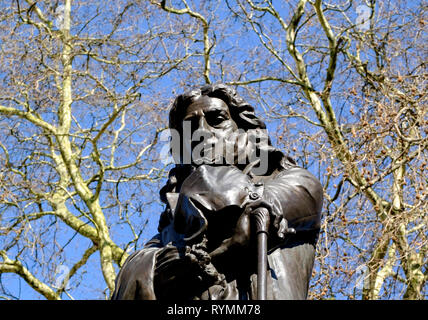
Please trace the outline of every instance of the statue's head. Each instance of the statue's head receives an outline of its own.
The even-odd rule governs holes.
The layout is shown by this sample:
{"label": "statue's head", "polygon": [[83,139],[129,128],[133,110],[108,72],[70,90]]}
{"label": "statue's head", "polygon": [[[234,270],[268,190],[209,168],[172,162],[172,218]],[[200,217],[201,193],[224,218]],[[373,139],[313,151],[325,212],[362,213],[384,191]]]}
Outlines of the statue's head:
{"label": "statue's head", "polygon": [[[240,138],[242,143],[244,134],[246,139],[243,143],[248,144],[248,138],[247,134],[249,131],[260,134],[266,127],[264,123],[255,115],[254,108],[238,95],[234,89],[223,84],[207,85],[199,89],[193,90],[180,95],[176,98],[172,106],[169,117],[169,123],[170,129],[176,132],[179,142],[175,149],[181,153],[178,157],[173,145],[171,149],[177,163],[186,163],[186,151],[188,156],[187,161],[194,163],[194,157],[189,156],[194,153],[205,155],[198,159],[204,163],[214,162],[213,157],[218,156],[219,150],[222,154],[228,144],[235,144],[231,149],[232,153],[236,153],[236,143]],[[269,144],[267,134],[264,132],[266,143]],[[222,147],[217,149],[215,153],[213,150],[221,143]],[[211,153],[211,157],[206,155]]]}
{"label": "statue's head", "polygon": [[187,113],[188,107],[199,100],[213,98],[220,100],[226,105],[233,121],[236,123],[237,127],[245,130],[258,128],[265,129],[265,124],[260,119],[255,116],[254,108],[238,95],[236,91],[232,88],[223,84],[217,84],[215,85],[206,85],[199,89],[193,90],[177,96],[170,111],[169,120],[169,126],[179,131],[181,130],[183,121]]}

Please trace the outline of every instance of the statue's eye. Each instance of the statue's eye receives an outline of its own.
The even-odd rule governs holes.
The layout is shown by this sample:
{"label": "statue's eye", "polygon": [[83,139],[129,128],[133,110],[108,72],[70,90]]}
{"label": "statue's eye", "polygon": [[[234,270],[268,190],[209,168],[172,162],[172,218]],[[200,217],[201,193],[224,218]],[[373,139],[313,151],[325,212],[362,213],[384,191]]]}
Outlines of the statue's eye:
{"label": "statue's eye", "polygon": [[214,112],[209,112],[206,114],[206,118],[207,122],[210,126],[217,126],[219,125],[226,120],[228,120],[228,119],[227,115],[220,111],[212,111]]}

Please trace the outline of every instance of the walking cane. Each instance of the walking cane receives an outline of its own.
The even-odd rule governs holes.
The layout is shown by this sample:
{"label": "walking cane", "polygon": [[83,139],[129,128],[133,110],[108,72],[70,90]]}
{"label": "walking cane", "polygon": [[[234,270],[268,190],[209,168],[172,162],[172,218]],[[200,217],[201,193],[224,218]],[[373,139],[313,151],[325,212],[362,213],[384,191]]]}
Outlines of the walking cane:
{"label": "walking cane", "polygon": [[268,231],[270,220],[269,212],[267,208],[261,207],[253,211],[254,220],[256,224],[256,229],[258,253],[257,280],[257,300],[266,300],[267,292],[267,241]]}

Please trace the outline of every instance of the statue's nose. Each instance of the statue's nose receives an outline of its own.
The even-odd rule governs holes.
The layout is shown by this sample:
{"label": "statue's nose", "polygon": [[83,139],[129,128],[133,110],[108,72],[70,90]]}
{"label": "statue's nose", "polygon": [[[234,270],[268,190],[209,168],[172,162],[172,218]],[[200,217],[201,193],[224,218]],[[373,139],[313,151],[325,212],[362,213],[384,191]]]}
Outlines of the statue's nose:
{"label": "statue's nose", "polygon": [[200,131],[208,133],[210,132],[210,127],[205,118],[206,117],[200,117],[198,122],[198,126],[197,130]]}
{"label": "statue's nose", "polygon": [[192,128],[193,132],[192,136],[192,140],[191,147],[192,145],[192,150],[198,145],[201,143],[206,144],[208,140],[206,140],[212,138],[214,133],[213,133],[211,129],[212,129],[204,117],[200,117],[197,121],[197,128]]}

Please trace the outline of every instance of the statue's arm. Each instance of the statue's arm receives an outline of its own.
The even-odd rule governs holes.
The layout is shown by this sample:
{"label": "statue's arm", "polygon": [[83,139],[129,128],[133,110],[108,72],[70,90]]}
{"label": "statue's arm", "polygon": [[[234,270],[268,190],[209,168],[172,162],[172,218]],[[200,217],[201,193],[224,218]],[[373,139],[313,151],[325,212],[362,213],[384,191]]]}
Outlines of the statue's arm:
{"label": "statue's arm", "polygon": [[270,203],[272,207],[271,212],[273,216],[282,219],[274,219],[277,223],[283,219],[287,224],[288,228],[294,228],[296,232],[307,231],[313,231],[317,232],[320,228],[321,212],[323,200],[323,189],[318,179],[305,169],[295,166],[290,168],[279,173],[276,177],[265,182],[263,197],[266,201]]}
{"label": "statue's arm", "polygon": [[153,281],[156,259],[156,254],[159,249],[155,247],[147,248],[135,252],[130,256],[127,259],[121,269],[116,279],[115,289],[112,296],[112,300],[155,300],[156,298],[153,285]]}

